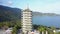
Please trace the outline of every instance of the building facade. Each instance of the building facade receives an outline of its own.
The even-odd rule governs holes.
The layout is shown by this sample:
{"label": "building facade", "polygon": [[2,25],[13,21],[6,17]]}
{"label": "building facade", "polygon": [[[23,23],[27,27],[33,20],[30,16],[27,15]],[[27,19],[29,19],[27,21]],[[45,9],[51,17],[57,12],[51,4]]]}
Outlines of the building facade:
{"label": "building facade", "polygon": [[25,34],[27,31],[31,31],[32,29],[32,11],[28,10],[30,9],[26,9],[22,11],[22,18],[21,16],[22,20],[22,30]]}

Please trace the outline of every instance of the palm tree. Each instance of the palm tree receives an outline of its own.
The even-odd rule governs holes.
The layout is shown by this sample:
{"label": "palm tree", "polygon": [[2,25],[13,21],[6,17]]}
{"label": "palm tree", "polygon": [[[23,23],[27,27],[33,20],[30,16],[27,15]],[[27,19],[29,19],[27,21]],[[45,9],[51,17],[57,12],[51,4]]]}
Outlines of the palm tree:
{"label": "palm tree", "polygon": [[44,34],[45,28],[41,26],[42,27],[38,27],[38,29],[41,33],[42,31],[42,34]]}
{"label": "palm tree", "polygon": [[57,29],[53,26],[51,26],[51,30],[52,29],[54,34],[56,34],[55,30]]}

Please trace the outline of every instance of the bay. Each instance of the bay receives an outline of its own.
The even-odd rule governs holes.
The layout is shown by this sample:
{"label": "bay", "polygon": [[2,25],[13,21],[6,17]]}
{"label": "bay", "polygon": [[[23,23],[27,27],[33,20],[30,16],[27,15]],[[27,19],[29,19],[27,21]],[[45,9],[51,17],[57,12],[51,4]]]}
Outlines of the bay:
{"label": "bay", "polygon": [[59,27],[60,29],[60,16],[33,16],[32,20],[33,24],[42,25],[46,26],[50,26]]}

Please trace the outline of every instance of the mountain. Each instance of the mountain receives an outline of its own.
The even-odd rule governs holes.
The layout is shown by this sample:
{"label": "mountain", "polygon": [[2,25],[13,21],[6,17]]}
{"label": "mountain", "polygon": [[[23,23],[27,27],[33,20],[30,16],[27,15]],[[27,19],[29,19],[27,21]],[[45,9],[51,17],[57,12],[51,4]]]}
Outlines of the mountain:
{"label": "mountain", "polygon": [[37,12],[32,12],[33,16],[60,16],[60,14],[51,13],[47,13]]}
{"label": "mountain", "polygon": [[7,21],[16,20],[21,18],[21,9],[15,8],[13,8],[5,6],[0,5],[0,22],[3,21]]}
{"label": "mountain", "polygon": [[[5,6],[0,5],[0,22],[5,21],[9,21],[21,19],[21,13],[22,9],[17,8],[13,8]],[[46,13],[36,12],[32,12],[32,15],[35,16],[60,16],[59,14],[51,13]]]}

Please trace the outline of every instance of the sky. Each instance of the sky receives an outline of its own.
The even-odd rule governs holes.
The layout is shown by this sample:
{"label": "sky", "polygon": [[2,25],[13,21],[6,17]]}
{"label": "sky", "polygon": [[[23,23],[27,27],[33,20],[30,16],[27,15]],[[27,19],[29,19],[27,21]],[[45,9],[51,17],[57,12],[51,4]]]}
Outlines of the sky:
{"label": "sky", "polygon": [[26,7],[29,7],[30,10],[37,12],[50,13],[55,13],[60,14],[60,0],[0,0],[0,5],[3,5],[15,8],[26,9]]}

